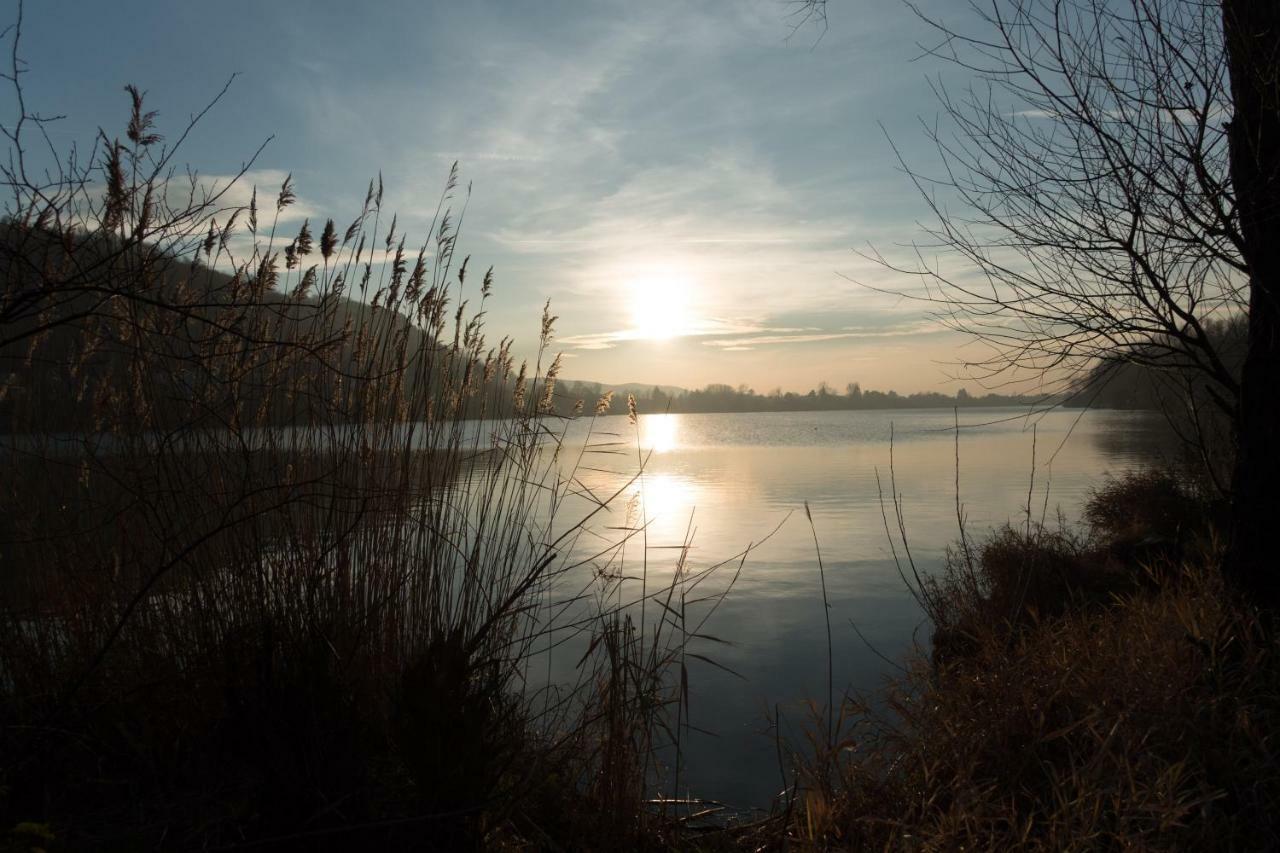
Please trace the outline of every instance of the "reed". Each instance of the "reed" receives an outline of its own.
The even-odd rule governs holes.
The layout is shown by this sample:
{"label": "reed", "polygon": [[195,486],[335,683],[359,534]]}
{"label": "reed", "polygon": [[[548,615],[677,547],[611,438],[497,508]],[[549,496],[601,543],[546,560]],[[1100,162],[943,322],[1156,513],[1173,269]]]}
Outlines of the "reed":
{"label": "reed", "polygon": [[[516,363],[512,340],[487,341],[484,318],[494,279],[456,256],[461,193],[453,167],[427,238],[415,251],[385,209],[381,176],[349,224],[290,220],[294,182],[234,207],[230,188],[177,176],[139,91],[132,88],[126,142],[103,138],[88,163],[70,157],[53,185],[10,169],[14,200],[1,230],[0,363],[4,449],[0,451],[0,559],[5,567],[0,615],[0,820],[53,833],[63,848],[216,847],[252,844],[307,848],[383,842],[445,849],[549,839],[571,847],[583,833],[641,844],[670,818],[646,803],[661,783],[656,756],[679,730],[681,598],[707,574],[677,567],[667,583],[640,595],[662,604],[662,618],[645,623],[618,569],[634,531],[601,538],[598,525],[638,473],[611,494],[588,496],[561,453],[566,420],[553,415],[559,360],[550,353],[555,317],[544,311],[533,365]],[[537,684],[529,669],[539,649],[585,645],[572,691]],[[590,584],[573,585],[593,565]]]}

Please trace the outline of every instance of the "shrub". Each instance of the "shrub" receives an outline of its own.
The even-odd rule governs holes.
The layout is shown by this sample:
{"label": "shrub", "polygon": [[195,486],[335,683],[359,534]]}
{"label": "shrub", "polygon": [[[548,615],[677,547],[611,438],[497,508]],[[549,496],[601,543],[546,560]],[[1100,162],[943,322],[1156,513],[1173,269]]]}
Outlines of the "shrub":
{"label": "shrub", "polygon": [[1280,721],[1280,667],[1269,617],[1241,604],[1225,592],[1215,560],[1211,505],[1166,472],[1135,472],[1103,484],[1087,500],[1084,530],[1003,526],[977,544],[966,537],[948,552],[944,573],[924,580],[919,591],[935,627],[931,659],[916,657],[876,701],[846,699],[834,746],[815,750],[799,762],[807,794],[789,835],[816,848],[1093,850],[1098,849],[1271,849],[1280,843],[1272,813],[1280,802],[1280,762],[1271,732]]}
{"label": "shrub", "polygon": [[1136,471],[1108,481],[1090,494],[1083,515],[1088,528],[1078,531],[1061,524],[1056,530],[1032,523],[1020,528],[1006,523],[977,544],[966,537],[948,550],[941,575],[922,578],[921,596],[934,627],[933,652],[936,664],[975,649],[975,637],[995,626],[1009,633],[1080,608],[1111,605],[1117,598],[1138,588],[1166,582],[1178,574],[1183,560],[1211,557],[1213,542],[1209,503],[1194,495],[1168,471]]}
{"label": "shrub", "polygon": [[1273,849],[1280,841],[1273,816],[1280,803],[1280,759],[1271,733],[1280,722],[1280,664],[1266,628],[1255,613],[1228,603],[1215,570],[1193,570],[1178,585],[1121,596],[1111,608],[1071,609],[1013,637],[991,626],[973,625],[968,653],[939,668],[919,660],[889,688],[887,712],[853,700],[844,708],[841,747],[825,765],[806,768],[809,795],[791,834],[815,848],[1093,850]]}
{"label": "shrub", "polygon": [[1203,497],[1168,470],[1155,469],[1129,472],[1118,478],[1111,479],[1093,491],[1085,507],[1084,517],[1091,529],[1093,537],[1115,559],[1125,562],[1172,565],[1184,556],[1212,548],[1213,524],[1218,508],[1215,503]]}

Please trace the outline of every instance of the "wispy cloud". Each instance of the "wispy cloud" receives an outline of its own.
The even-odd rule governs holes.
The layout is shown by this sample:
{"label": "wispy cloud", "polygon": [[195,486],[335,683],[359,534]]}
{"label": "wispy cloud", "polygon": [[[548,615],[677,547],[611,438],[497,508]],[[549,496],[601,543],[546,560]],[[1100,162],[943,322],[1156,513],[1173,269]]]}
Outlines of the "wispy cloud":
{"label": "wispy cloud", "polygon": [[[218,205],[227,215],[236,210],[242,210],[242,225],[256,189],[259,227],[268,229],[278,216],[278,225],[291,225],[309,219],[315,222],[321,215],[319,208],[310,201],[305,187],[300,187],[295,179],[293,187],[296,197],[290,205],[277,212],[277,197],[289,173],[278,169],[253,169],[242,175],[197,175],[197,190],[218,198]],[[170,182],[170,195],[176,192],[185,192],[189,186],[185,180],[178,178]]]}
{"label": "wispy cloud", "polygon": [[721,348],[726,351],[740,350],[764,346],[800,344],[842,340],[909,337],[936,334],[946,331],[944,327],[930,322],[920,322],[892,328],[846,328],[840,331],[824,332],[815,332],[808,330],[771,330],[775,333],[728,339],[703,341],[703,345]]}
{"label": "wispy cloud", "polygon": [[[910,64],[913,16],[901,9],[835,24],[819,45],[789,40],[785,9],[775,0],[742,0],[691,5],[680,1],[514,4],[490,0],[397,8],[305,9],[295,0],[281,0],[259,16],[262,26],[238,39],[215,29],[192,36],[232,65],[260,71],[246,98],[254,109],[209,123],[218,181],[226,180],[247,134],[277,134],[256,168],[225,196],[227,211],[246,204],[255,183],[265,222],[287,169],[293,169],[300,199],[281,216],[280,233],[291,239],[304,218],[350,222],[362,201],[366,179],[381,169],[388,182],[384,211],[400,213],[400,231],[424,239],[450,165],[459,160],[464,184],[473,183],[458,250],[496,268],[497,296],[488,306],[490,329],[534,341],[542,302],[552,298],[563,348],[580,356],[574,370],[606,379],[618,371],[663,382],[694,369],[760,385],[813,372],[812,359],[855,360],[858,340],[897,336],[920,316],[918,308],[839,277],[893,290],[916,285],[850,252],[871,243],[884,248],[910,240],[919,211],[879,126],[912,134],[922,106],[905,95],[926,92],[922,63]],[[655,269],[672,270],[682,285],[681,321],[663,342],[649,342],[633,325],[628,294]],[[93,11],[94,24],[116,33],[112,17]],[[461,187],[452,202],[455,222],[465,202]],[[910,158],[913,143],[894,137]]]}
{"label": "wispy cloud", "polygon": [[[706,319],[684,328],[674,330],[672,338],[700,338],[730,335],[758,334],[769,333],[782,334],[806,332],[812,329],[780,327],[773,328],[746,321]],[[643,330],[632,328],[611,331],[571,336],[559,339],[560,345],[582,350],[594,350],[609,349],[622,342],[643,340],[650,336]]]}

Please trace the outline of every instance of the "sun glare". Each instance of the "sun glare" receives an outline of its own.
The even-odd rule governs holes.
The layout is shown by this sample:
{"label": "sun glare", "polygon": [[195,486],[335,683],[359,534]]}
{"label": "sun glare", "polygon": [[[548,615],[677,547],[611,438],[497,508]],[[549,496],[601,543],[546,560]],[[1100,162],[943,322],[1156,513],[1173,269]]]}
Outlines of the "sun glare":
{"label": "sun glare", "polygon": [[640,420],[641,435],[640,440],[642,449],[651,450],[655,453],[660,454],[670,452],[678,447],[678,433],[679,415],[667,413],[643,415]]}
{"label": "sun glare", "polygon": [[657,274],[635,279],[630,285],[630,308],[632,325],[637,338],[651,340],[668,340],[685,333],[690,326],[689,305],[692,283],[687,277],[673,274]]}
{"label": "sun glare", "polygon": [[637,498],[647,530],[647,539],[650,547],[668,548],[682,544],[688,532],[690,516],[697,506],[699,489],[693,479],[668,472],[658,472],[637,479],[629,491],[631,496]]}

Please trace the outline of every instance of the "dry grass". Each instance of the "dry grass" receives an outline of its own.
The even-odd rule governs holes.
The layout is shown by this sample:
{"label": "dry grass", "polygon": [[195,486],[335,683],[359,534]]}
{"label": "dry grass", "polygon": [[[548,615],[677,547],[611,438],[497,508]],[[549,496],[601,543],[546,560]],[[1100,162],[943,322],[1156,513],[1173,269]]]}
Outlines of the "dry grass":
{"label": "dry grass", "polygon": [[[49,828],[61,849],[362,846],[372,842],[440,849],[530,843],[575,846],[581,838],[607,838],[630,847],[658,837],[669,818],[644,803],[661,781],[654,754],[679,736],[684,597],[705,575],[677,566],[667,585],[630,597],[621,593],[621,564],[636,530],[578,545],[615,496],[586,494],[561,455],[561,420],[550,416],[560,362],[549,351],[555,317],[545,311],[533,363],[516,365],[510,339],[488,344],[483,320],[493,276],[477,281],[455,257],[456,173],[451,174],[428,238],[415,253],[384,209],[380,178],[348,227],[304,224],[288,239],[277,235],[295,192],[287,180],[270,201],[228,208],[225,192],[176,177],[135,91],[127,143],[105,140],[92,162],[72,162],[53,186],[10,174],[16,198],[1,236],[0,369],[7,448],[0,449],[0,558],[5,568],[0,641],[0,822]],[[575,690],[554,695],[530,680],[530,660],[553,636],[585,644]],[[586,588],[564,586],[592,565],[598,570]],[[648,621],[639,616],[645,598],[663,602]]]}
{"label": "dry grass", "polygon": [[[1181,554],[1177,572],[1149,570],[1133,562],[1118,566],[1105,538],[1121,527],[1129,536],[1158,492],[1165,506],[1147,519],[1157,527],[1176,516],[1190,520],[1191,499],[1162,477],[1143,473],[1112,483],[1095,494],[1087,513],[1097,526],[1091,538],[1005,528],[975,549],[972,566],[955,557],[948,580],[933,588],[933,601],[950,598],[953,613],[967,613],[944,655],[917,659],[878,702],[847,701],[835,749],[817,751],[805,764],[806,793],[791,839],[818,848],[951,850],[1272,849],[1280,840],[1273,815],[1280,802],[1280,759],[1274,737],[1280,718],[1280,665],[1266,620],[1226,595],[1210,555]],[[1142,585],[1116,581],[1126,573],[1148,578]]]}

